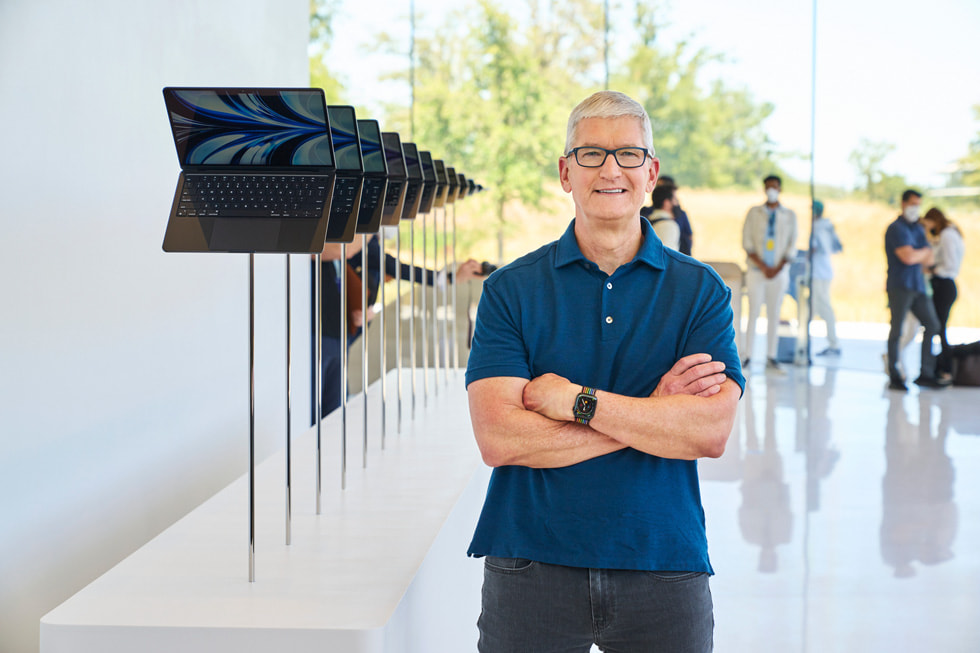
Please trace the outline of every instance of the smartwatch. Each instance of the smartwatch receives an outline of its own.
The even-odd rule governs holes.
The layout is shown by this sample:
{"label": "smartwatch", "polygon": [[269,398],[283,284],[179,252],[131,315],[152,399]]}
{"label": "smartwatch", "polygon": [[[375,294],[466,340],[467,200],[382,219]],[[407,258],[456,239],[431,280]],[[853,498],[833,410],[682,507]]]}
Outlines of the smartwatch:
{"label": "smartwatch", "polygon": [[583,386],[582,390],[577,396],[573,408],[573,414],[576,422],[584,425],[588,425],[591,419],[594,417],[597,405],[596,389],[587,386]]}

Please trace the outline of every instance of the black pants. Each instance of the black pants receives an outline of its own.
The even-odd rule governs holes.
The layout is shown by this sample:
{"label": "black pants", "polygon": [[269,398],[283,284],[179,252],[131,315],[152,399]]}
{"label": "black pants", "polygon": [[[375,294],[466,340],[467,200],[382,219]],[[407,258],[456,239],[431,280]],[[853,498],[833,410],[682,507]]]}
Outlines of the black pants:
{"label": "black pants", "polygon": [[[957,297],[957,288],[953,279],[933,276],[931,280],[933,293],[933,302],[940,325],[939,336],[940,334],[943,355],[937,360],[937,366],[941,368],[948,368],[949,362],[948,352],[949,346],[946,330],[947,324],[951,309]],[[943,372],[950,372],[950,369],[939,369]]]}

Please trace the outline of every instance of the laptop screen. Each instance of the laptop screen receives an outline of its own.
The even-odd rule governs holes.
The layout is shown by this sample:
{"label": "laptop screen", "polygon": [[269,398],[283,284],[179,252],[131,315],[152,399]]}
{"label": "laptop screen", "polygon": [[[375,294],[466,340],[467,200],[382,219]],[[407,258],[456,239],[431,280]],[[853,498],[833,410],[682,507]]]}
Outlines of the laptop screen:
{"label": "laptop screen", "polygon": [[382,147],[381,134],[378,121],[371,119],[357,119],[357,126],[360,139],[365,173],[374,173],[387,174],[384,151]]}
{"label": "laptop screen", "polygon": [[400,135],[396,132],[383,132],[382,136],[389,177],[397,179],[403,179],[407,177],[405,158],[400,140]]}
{"label": "laptop screen", "polygon": [[193,166],[247,167],[252,168],[309,166],[330,167],[334,165],[322,91],[318,89],[239,89],[171,88],[164,88],[164,96],[181,167]]}
{"label": "laptop screen", "polygon": [[409,180],[423,180],[423,176],[419,154],[416,144],[410,142],[406,142],[401,145],[404,152],[408,176]]}
{"label": "laptop screen", "polygon": [[364,172],[355,114],[353,107],[332,105],[327,107],[330,129],[332,137],[337,169],[347,171]]}
{"label": "laptop screen", "polygon": [[437,182],[437,177],[431,153],[427,151],[421,151],[419,154],[424,181],[428,183],[431,182]]}

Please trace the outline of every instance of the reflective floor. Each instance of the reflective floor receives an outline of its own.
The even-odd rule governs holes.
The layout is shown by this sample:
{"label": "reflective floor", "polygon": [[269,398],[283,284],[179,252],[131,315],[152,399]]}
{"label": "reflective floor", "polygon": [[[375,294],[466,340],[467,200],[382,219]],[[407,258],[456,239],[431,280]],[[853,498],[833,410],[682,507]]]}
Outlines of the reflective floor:
{"label": "reflective floor", "polygon": [[[980,387],[921,391],[913,385],[907,394],[887,390],[881,359],[884,344],[880,339],[846,340],[842,357],[825,360],[815,357],[813,367],[788,368],[785,377],[766,373],[760,363],[754,364],[725,456],[700,463],[711,558],[716,572],[712,582],[716,621],[715,650],[720,653],[757,651],[980,652]],[[916,374],[919,362],[909,357],[906,366]]]}

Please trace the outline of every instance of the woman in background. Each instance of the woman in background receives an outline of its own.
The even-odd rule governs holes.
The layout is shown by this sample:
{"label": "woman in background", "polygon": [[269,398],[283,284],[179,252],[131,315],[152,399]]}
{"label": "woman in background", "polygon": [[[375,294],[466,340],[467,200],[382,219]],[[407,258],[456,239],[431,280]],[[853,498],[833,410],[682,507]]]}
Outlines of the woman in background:
{"label": "woman in background", "polygon": [[[928,210],[922,219],[924,227],[935,244],[935,263],[931,270],[932,274],[931,281],[935,309],[941,325],[940,334],[943,354],[947,354],[949,347],[946,330],[951,308],[957,297],[957,290],[955,279],[959,272],[964,254],[964,242],[961,231],[936,207]],[[949,364],[948,356],[941,356],[941,365],[946,368]],[[939,369],[944,373],[950,373],[950,369]]]}

